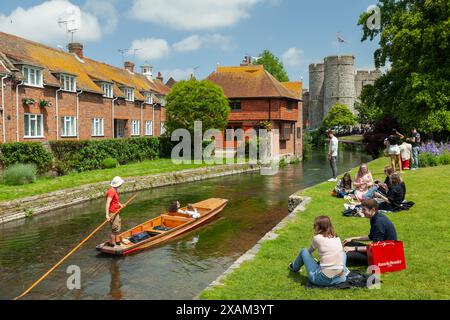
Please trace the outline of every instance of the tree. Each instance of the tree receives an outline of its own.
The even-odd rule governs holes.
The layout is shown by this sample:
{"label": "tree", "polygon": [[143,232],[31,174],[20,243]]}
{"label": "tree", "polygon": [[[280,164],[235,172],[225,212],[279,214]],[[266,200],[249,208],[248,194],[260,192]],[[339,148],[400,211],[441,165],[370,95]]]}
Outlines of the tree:
{"label": "tree", "polygon": [[230,113],[230,108],[226,97],[221,87],[207,80],[201,81],[192,78],[187,81],[181,81],[175,84],[167,97],[166,114],[166,119],[165,126],[169,134],[177,129],[186,129],[193,134],[194,130],[194,121],[201,121],[203,131],[210,129],[216,129],[221,130],[225,128],[228,122],[228,118]]}
{"label": "tree", "polygon": [[336,127],[348,127],[352,126],[357,125],[356,118],[346,105],[336,103],[330,110],[328,114],[323,121],[323,126],[329,129]]}
{"label": "tree", "polygon": [[383,114],[383,110],[376,104],[375,97],[375,89],[373,85],[367,85],[363,87],[360,98],[361,101],[355,103],[355,109],[358,113],[357,119],[358,123],[372,126],[373,127],[376,122],[382,118]]}
{"label": "tree", "polygon": [[290,81],[283,64],[277,57],[268,50],[264,50],[259,56],[260,58],[256,63],[256,64],[261,65],[263,65],[265,69],[279,81],[282,82],[288,82]]}
{"label": "tree", "polygon": [[374,103],[383,110],[384,116],[392,117],[397,120],[403,130],[417,127],[422,130],[438,133],[449,132],[450,120],[450,2],[446,0],[379,0],[379,6],[381,13],[381,26],[377,29],[371,28],[367,25],[374,13],[363,13],[360,17],[358,24],[363,27],[363,36],[362,41],[373,40],[380,35],[379,46],[374,55],[376,67],[390,66],[390,70],[375,82]]}

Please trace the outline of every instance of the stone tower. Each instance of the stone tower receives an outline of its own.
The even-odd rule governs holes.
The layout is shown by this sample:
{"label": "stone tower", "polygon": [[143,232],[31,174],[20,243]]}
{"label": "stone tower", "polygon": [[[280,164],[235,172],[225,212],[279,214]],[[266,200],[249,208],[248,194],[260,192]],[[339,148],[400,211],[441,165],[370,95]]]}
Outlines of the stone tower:
{"label": "stone tower", "polygon": [[312,128],[316,128],[320,126],[322,122],[324,115],[323,110],[324,112],[323,104],[324,106],[324,91],[325,69],[325,65],[321,63],[309,65],[309,103],[308,114],[309,126]]}
{"label": "stone tower", "polygon": [[355,93],[355,57],[350,55],[346,56],[330,56],[325,58],[325,70],[324,93],[323,115],[326,116],[333,105],[337,103],[344,104],[354,113],[354,106],[356,94]]}
{"label": "stone tower", "polygon": [[377,79],[381,77],[382,74],[380,70],[373,70],[369,71],[363,70],[359,70],[356,72],[355,79],[355,85],[356,97],[359,101],[362,90],[365,85],[373,85]]}

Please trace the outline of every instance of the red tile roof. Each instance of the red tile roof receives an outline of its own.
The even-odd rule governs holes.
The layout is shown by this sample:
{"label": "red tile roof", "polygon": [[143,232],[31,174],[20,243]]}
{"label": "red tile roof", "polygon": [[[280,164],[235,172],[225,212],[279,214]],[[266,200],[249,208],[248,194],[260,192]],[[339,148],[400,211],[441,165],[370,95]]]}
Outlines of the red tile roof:
{"label": "red tile roof", "polygon": [[44,70],[44,85],[60,87],[60,82],[54,74],[60,72],[76,75],[77,79],[77,87],[82,90],[102,94],[104,94],[100,87],[95,81],[104,81],[114,83],[113,90],[115,96],[124,97],[119,86],[127,86],[135,89],[135,96],[137,100],[143,101],[144,97],[140,92],[153,92],[158,94],[165,95],[171,90],[158,79],[149,79],[142,75],[135,73],[84,57],[82,61],[73,54],[5,33],[0,32],[0,53],[2,53],[14,64],[28,64],[42,67]]}
{"label": "red tile roof", "polygon": [[229,67],[218,67],[216,71],[211,74],[207,79],[222,87],[226,96],[229,98],[250,98],[269,97],[286,98],[300,100],[299,96],[284,86],[260,65],[249,65],[251,66]]}

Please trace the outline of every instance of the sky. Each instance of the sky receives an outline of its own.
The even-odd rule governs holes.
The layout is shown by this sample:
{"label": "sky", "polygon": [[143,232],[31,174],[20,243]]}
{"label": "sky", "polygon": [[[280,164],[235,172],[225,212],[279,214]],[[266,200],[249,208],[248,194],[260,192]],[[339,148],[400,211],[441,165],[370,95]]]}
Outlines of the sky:
{"label": "sky", "polygon": [[[193,74],[199,79],[205,78],[219,66],[235,66],[240,64],[245,55],[258,56],[264,49],[268,49],[282,60],[291,81],[304,81],[304,88],[308,87],[308,64],[319,62],[328,55],[351,54],[355,56],[357,69],[374,69],[373,54],[377,47],[377,40],[361,42],[362,30],[357,24],[359,15],[378,2],[374,0],[143,0],[1,0],[0,5],[0,31],[10,33],[57,48],[65,48],[71,37],[66,29],[78,29],[73,35],[74,41],[83,43],[85,57],[121,67],[124,61],[133,61],[138,69],[141,64],[148,63],[154,67],[154,73],[161,71],[166,81],[171,75],[177,80],[183,80]],[[337,32],[345,39],[346,43],[338,45]]]}

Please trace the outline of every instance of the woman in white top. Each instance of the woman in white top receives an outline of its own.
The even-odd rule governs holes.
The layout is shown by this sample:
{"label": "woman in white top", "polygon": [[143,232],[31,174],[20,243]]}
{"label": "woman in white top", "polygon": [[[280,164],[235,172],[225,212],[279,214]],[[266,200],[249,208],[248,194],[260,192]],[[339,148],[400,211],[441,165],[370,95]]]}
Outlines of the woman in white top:
{"label": "woman in white top", "polygon": [[[326,216],[320,216],[315,219],[314,226],[314,236],[311,245],[309,249],[302,249],[300,253],[297,257],[294,262],[289,265],[289,269],[294,272],[299,272],[302,266],[305,265],[309,280],[313,284],[319,286],[331,286],[339,284],[346,281],[349,272],[346,266],[346,256],[340,239],[336,234],[332,225],[330,218]],[[312,254],[317,248],[320,264],[313,258]]]}

